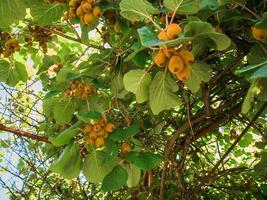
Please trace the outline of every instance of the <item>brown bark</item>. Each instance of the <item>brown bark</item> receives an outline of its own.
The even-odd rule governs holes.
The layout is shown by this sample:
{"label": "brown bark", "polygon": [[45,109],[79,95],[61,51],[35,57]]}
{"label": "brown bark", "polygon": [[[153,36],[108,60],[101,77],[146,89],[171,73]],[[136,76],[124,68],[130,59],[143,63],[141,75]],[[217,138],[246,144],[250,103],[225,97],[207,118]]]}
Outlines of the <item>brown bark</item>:
{"label": "brown bark", "polygon": [[5,131],[11,133],[12,133],[18,136],[25,137],[39,141],[44,142],[50,144],[52,143],[48,140],[48,138],[41,136],[33,134],[30,133],[25,131],[14,128],[11,128],[6,126],[2,124],[0,124],[0,131]]}

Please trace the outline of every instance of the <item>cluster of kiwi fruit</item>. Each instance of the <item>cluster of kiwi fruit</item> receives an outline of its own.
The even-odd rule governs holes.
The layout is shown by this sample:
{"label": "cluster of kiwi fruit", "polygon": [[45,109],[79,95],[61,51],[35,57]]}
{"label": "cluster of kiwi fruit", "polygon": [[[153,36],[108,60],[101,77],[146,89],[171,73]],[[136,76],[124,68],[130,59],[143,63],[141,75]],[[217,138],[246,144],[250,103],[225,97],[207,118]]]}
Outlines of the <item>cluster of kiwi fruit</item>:
{"label": "cluster of kiwi fruit", "polygon": [[25,41],[29,44],[27,45],[31,46],[33,45],[33,41],[35,41],[39,43],[39,45],[44,53],[47,53],[48,49],[48,43],[52,38],[52,32],[48,29],[45,27],[43,28],[39,26],[35,26],[33,27],[29,26],[29,28],[30,36],[25,38]]}
{"label": "cluster of kiwi fruit", "polygon": [[5,58],[9,57],[15,52],[20,50],[20,46],[18,41],[14,38],[12,38],[10,34],[6,32],[2,31],[0,31],[0,55],[2,54]]}
{"label": "cluster of kiwi fruit", "polygon": [[251,28],[253,37],[257,40],[262,40],[267,38],[267,28],[256,28],[255,26]]}
{"label": "cluster of kiwi fruit", "polygon": [[86,83],[86,84],[81,82],[77,80],[76,79],[66,91],[65,89],[65,95],[72,98],[79,98],[83,100],[87,100],[88,96],[96,93],[97,91],[97,89],[90,83]]}
{"label": "cluster of kiwi fruit", "polygon": [[108,123],[107,120],[106,120],[102,118],[92,123],[87,123],[83,126],[82,130],[84,134],[86,134],[87,139],[86,141],[88,145],[95,145],[96,148],[103,147],[105,143],[105,139],[108,137],[108,134],[114,131],[115,127],[112,123]]}
{"label": "cluster of kiwi fruit", "polygon": [[[163,67],[167,66],[169,71],[177,76],[178,79],[184,81],[188,80],[190,76],[190,66],[194,61],[194,55],[190,51],[186,49],[182,49],[176,50],[176,48],[170,48],[168,49],[165,45],[160,48],[159,52],[157,52],[154,58],[154,61],[158,67]],[[181,27],[177,24],[176,23],[172,23],[167,26],[165,31],[163,28],[158,34],[158,38],[161,40],[165,41],[172,40],[179,36],[179,35],[182,31]]]}
{"label": "cluster of kiwi fruit", "polygon": [[88,25],[93,24],[95,20],[101,16],[101,8],[97,5],[96,4],[96,0],[70,0],[69,5],[69,10],[65,15],[65,19],[72,19],[76,17],[79,17],[81,22],[86,25]]}

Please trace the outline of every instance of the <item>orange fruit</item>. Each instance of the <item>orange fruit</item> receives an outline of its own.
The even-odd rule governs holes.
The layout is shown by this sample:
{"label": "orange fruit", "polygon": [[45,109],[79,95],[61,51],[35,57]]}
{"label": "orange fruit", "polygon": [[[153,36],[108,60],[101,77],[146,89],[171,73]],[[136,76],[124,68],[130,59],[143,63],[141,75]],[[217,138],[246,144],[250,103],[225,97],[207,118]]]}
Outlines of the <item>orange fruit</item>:
{"label": "orange fruit", "polygon": [[93,9],[93,16],[98,17],[102,16],[101,15],[101,10],[99,6],[95,6]]}
{"label": "orange fruit", "polygon": [[90,145],[91,145],[95,142],[94,141],[92,138],[88,138],[87,140],[87,144]]}
{"label": "orange fruit", "polygon": [[79,6],[76,11],[76,15],[79,17],[83,16],[84,14],[84,12],[81,6]]}
{"label": "orange fruit", "polygon": [[97,124],[96,124],[94,125],[93,126],[93,130],[97,132],[101,130],[101,126]]}
{"label": "orange fruit", "polygon": [[169,39],[169,37],[168,37],[166,32],[163,30],[161,30],[157,36],[158,38],[159,39],[164,41],[168,41]]}
{"label": "orange fruit", "polygon": [[107,123],[104,128],[105,131],[109,133],[110,133],[111,131],[112,133],[115,128],[115,126],[111,123]]}
{"label": "orange fruit", "polygon": [[97,137],[97,132],[93,131],[92,130],[89,134],[89,138],[93,139],[94,141]]}
{"label": "orange fruit", "polygon": [[171,24],[170,23],[167,27],[166,32],[167,37],[171,39],[176,39],[174,38],[178,37],[178,35],[182,32],[181,28],[178,24],[174,23]]}
{"label": "orange fruit", "polygon": [[82,2],[81,6],[83,10],[84,13],[89,13],[92,9],[92,5],[87,2],[83,3]]}
{"label": "orange fruit", "polygon": [[155,62],[157,66],[161,67],[165,67],[164,66],[166,62],[166,57],[164,53],[160,51],[160,52],[157,53],[154,58],[154,62]]}
{"label": "orange fruit", "polygon": [[189,66],[187,66],[185,65],[183,70],[181,71],[182,72],[176,73],[177,78],[182,81],[185,81],[189,79],[191,73],[190,70]]}
{"label": "orange fruit", "polygon": [[83,129],[84,132],[87,133],[91,132],[93,129],[93,128],[92,124],[89,123],[85,125]]}
{"label": "orange fruit", "polygon": [[95,19],[93,15],[90,13],[86,13],[83,18],[83,22],[87,25],[89,25],[93,23]]}
{"label": "orange fruit", "polygon": [[95,142],[95,146],[98,148],[104,146],[104,138],[103,137],[100,137],[96,138]]}
{"label": "orange fruit", "polygon": [[178,73],[182,71],[184,66],[183,59],[182,61],[181,57],[176,55],[177,56],[172,56],[169,61],[168,68],[171,73]]}
{"label": "orange fruit", "polygon": [[193,63],[195,59],[193,54],[191,54],[193,53],[185,49],[178,52],[179,55],[182,59],[185,65],[189,66],[189,65]]}
{"label": "orange fruit", "polygon": [[121,152],[124,154],[126,154],[130,152],[131,150],[131,145],[128,143],[123,143],[121,146]]}

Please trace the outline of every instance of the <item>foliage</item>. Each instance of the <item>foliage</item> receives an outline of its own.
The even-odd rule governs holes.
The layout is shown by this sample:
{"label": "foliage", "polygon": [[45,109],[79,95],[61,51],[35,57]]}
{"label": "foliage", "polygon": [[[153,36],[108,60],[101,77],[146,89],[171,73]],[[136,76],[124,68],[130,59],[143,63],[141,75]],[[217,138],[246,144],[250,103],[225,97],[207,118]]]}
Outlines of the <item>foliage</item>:
{"label": "foliage", "polygon": [[[265,1],[234,1],[192,0],[50,0],[0,0],[0,80],[1,84],[0,113],[0,131],[14,133],[15,137],[0,137],[0,157],[1,169],[25,181],[25,186],[20,190],[0,178],[1,186],[8,189],[11,199],[101,199],[254,199],[267,199],[266,172],[267,161],[266,148],[267,140],[266,113],[267,89],[267,14],[264,10],[267,5]],[[17,157],[16,170],[4,158],[8,155],[9,148]]]}

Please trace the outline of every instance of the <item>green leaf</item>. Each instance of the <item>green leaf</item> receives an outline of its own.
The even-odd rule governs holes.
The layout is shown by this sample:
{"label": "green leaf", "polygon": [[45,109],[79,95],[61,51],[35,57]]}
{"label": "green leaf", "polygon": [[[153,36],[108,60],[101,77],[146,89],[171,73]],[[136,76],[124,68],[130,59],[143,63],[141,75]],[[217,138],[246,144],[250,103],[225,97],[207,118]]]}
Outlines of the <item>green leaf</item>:
{"label": "green leaf", "polygon": [[196,62],[191,65],[190,66],[191,73],[190,78],[186,81],[184,82],[187,87],[194,93],[198,92],[200,88],[200,85],[202,81],[204,82],[208,82],[210,79],[212,74],[212,70],[210,66],[210,65],[207,64],[203,62]]}
{"label": "green leaf", "polygon": [[149,99],[149,86],[151,82],[151,75],[144,70],[140,69],[136,69],[138,70],[132,70],[125,74],[123,80],[124,86],[127,91],[133,92],[136,96],[137,103],[142,103]]}
{"label": "green leaf", "polygon": [[83,173],[88,181],[92,183],[97,183],[102,182],[105,176],[112,171],[113,167],[117,164],[115,163],[110,164],[109,162],[104,164],[105,156],[105,154],[101,152],[97,151],[93,151],[91,154],[87,155],[87,156],[84,161],[83,169]]}
{"label": "green leaf", "polygon": [[28,75],[25,65],[19,62],[16,62],[15,65],[15,69],[18,74],[19,79],[24,82],[26,82],[28,78]]}
{"label": "green leaf", "polygon": [[254,80],[253,82],[252,80],[252,83],[247,93],[243,103],[242,105],[242,109],[241,109],[244,114],[248,112],[251,108],[252,101],[253,103],[255,98],[255,94],[257,91],[257,84],[258,80]]}
{"label": "green leaf", "polygon": [[[252,79],[260,78],[265,77],[265,69],[267,65],[267,60],[265,59],[264,61],[256,64],[249,65],[241,69],[237,70],[236,69],[236,74],[241,75],[248,76]],[[263,72],[263,76],[261,73],[259,72]]]}
{"label": "green leaf", "polygon": [[135,165],[129,164],[130,165],[125,165],[125,167],[127,171],[128,175],[127,186],[130,187],[134,187],[138,185],[140,178],[141,174],[141,170],[137,167]]}
{"label": "green leaf", "polygon": [[166,75],[166,73],[162,72],[158,72],[154,78],[149,88],[149,101],[153,114],[158,115],[161,111],[170,109],[178,106],[181,105],[181,100],[178,96],[178,95],[172,92],[176,92],[180,89],[179,88],[176,83],[170,76]]}
{"label": "green leaf", "polygon": [[93,119],[98,119],[102,118],[102,117],[101,113],[100,113],[96,111],[89,111],[85,112],[81,112],[77,114],[78,119],[81,120],[85,122],[87,122]]}
{"label": "green leaf", "polygon": [[72,142],[71,144],[67,145],[62,153],[59,158],[55,161],[54,161],[50,167],[50,170],[53,172],[58,173],[64,177],[65,178],[69,179],[76,178],[80,173],[82,166],[82,159],[80,156],[80,149],[78,145],[76,143]]}
{"label": "green leaf", "polygon": [[253,138],[252,134],[248,133],[247,132],[239,142],[238,145],[243,148],[247,147],[252,143],[253,139]]}
{"label": "green leaf", "polygon": [[111,88],[112,94],[118,98],[124,98],[125,96],[128,92],[124,89],[123,82],[123,78],[121,73],[119,73],[115,75],[111,82]]}
{"label": "green leaf", "polygon": [[260,68],[255,71],[250,77],[250,79],[256,79],[263,78],[267,77],[267,61],[264,62],[260,64]]}
{"label": "green leaf", "polygon": [[220,51],[224,50],[230,46],[231,42],[231,41],[228,36],[225,35],[221,33],[216,32],[214,27],[212,27],[210,23],[199,21],[192,21],[194,22],[189,22],[184,28],[184,32],[186,37],[191,37],[194,43],[196,43],[200,42],[200,44],[206,47],[210,47]]}
{"label": "green leaf", "polygon": [[24,18],[26,14],[26,5],[24,1],[20,0],[0,0],[0,27],[7,27],[11,24],[19,21],[20,20],[24,19]]}
{"label": "green leaf", "polygon": [[180,14],[194,14],[198,12],[200,8],[200,1],[196,0],[164,0],[163,5],[170,10],[177,10],[177,13]]}
{"label": "green leaf", "polygon": [[[262,43],[262,45],[256,44],[251,48],[249,55],[248,56],[248,63],[251,64],[258,64],[263,62],[266,61],[267,53],[267,52],[264,51],[264,47]],[[267,49],[267,46],[266,47]]]}
{"label": "green leaf", "polygon": [[63,99],[58,98],[58,100],[56,104],[54,106],[53,111],[54,117],[56,121],[57,124],[62,125],[63,125],[69,122],[70,121],[73,114],[75,110],[75,105],[71,100],[67,98],[63,98]]}
{"label": "green leaf", "polygon": [[117,129],[109,135],[109,139],[110,138],[115,141],[118,141],[125,140],[133,136],[137,133],[140,132],[140,128],[138,124],[139,123],[134,122],[131,126],[130,128],[122,129]]}
{"label": "green leaf", "polygon": [[53,3],[55,4],[47,4],[42,0],[36,0],[30,4],[30,12],[35,21],[39,22],[37,23],[43,26],[49,25],[58,20],[62,17],[64,9],[63,5],[61,4]]}
{"label": "green leaf", "polygon": [[60,63],[60,57],[58,56],[53,55],[51,56],[45,55],[42,61],[41,60],[41,65],[39,67],[37,74],[38,74],[45,71],[51,66],[54,64],[59,63]]}
{"label": "green leaf", "polygon": [[254,166],[254,170],[256,175],[262,175],[266,176],[267,172],[267,152],[263,152],[261,156],[261,158],[260,162],[259,162]]}
{"label": "green leaf", "polygon": [[147,19],[151,20],[151,15],[159,13],[158,9],[157,9],[151,5],[148,1],[144,0],[122,0],[120,3],[120,14],[124,17],[129,20],[143,21],[143,20]]}
{"label": "green leaf", "polygon": [[203,9],[208,9],[214,11],[218,8],[218,2],[213,0],[202,0],[200,3],[200,7],[201,11]]}
{"label": "green leaf", "polygon": [[3,82],[8,85],[12,87],[13,87],[20,81],[19,76],[16,70],[16,67],[13,66],[8,62],[4,60],[0,60],[0,81]]}
{"label": "green leaf", "polygon": [[134,165],[141,169],[146,170],[151,170],[157,166],[162,162],[162,158],[160,155],[151,153],[149,152],[140,152],[130,151],[126,156],[126,160],[133,163],[133,165]]}
{"label": "green leaf", "polygon": [[80,127],[82,123],[80,120],[73,125],[62,132],[55,136],[53,136],[49,137],[49,140],[53,145],[58,146],[62,146],[69,143],[73,137],[77,135],[79,133],[80,129]]}
{"label": "green leaf", "polygon": [[267,28],[267,12],[265,12],[262,17],[260,21],[255,24],[255,27],[265,29]]}
{"label": "green leaf", "polygon": [[127,171],[122,167],[122,166],[118,165],[112,170],[112,172],[107,175],[104,179],[101,188],[103,192],[105,192],[117,190],[123,187],[127,181],[128,177]]}
{"label": "green leaf", "polygon": [[143,26],[137,30],[140,38],[141,44],[146,47],[159,46],[165,45],[170,46],[178,46],[176,45],[183,43],[181,42],[190,41],[191,39],[191,37],[184,37],[184,34],[181,34],[177,39],[166,41],[159,40],[157,37],[157,34],[148,26]]}
{"label": "green leaf", "polygon": [[263,78],[259,79],[256,79],[257,83],[257,88],[255,89],[256,97],[259,101],[263,101],[263,102],[267,101],[267,88],[266,86],[267,82],[267,78]]}
{"label": "green leaf", "polygon": [[262,184],[260,187],[262,191],[263,195],[267,196],[267,184]]}

